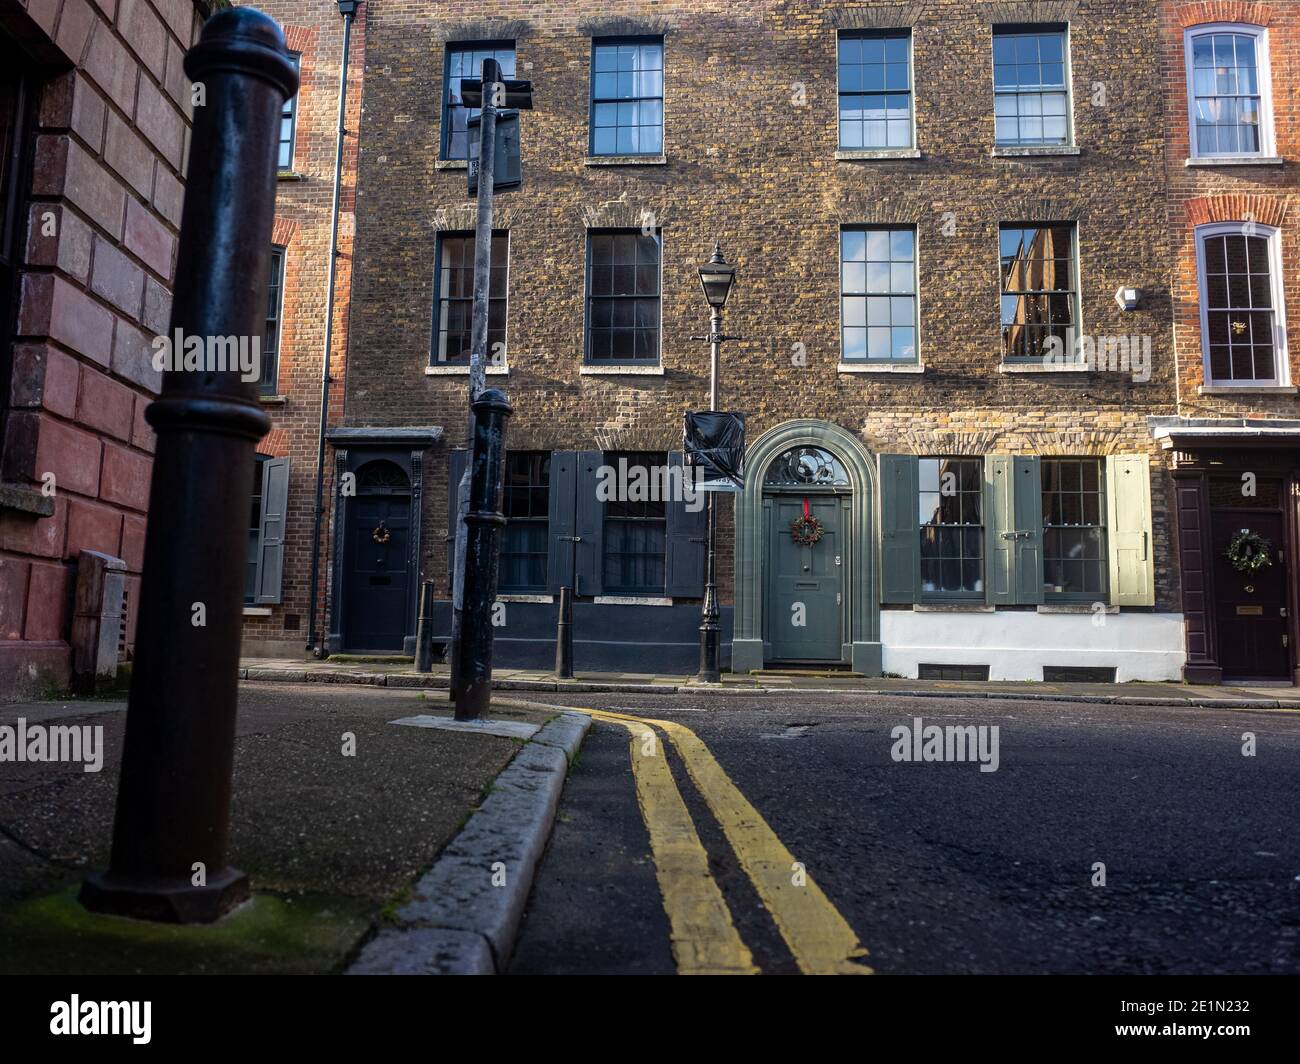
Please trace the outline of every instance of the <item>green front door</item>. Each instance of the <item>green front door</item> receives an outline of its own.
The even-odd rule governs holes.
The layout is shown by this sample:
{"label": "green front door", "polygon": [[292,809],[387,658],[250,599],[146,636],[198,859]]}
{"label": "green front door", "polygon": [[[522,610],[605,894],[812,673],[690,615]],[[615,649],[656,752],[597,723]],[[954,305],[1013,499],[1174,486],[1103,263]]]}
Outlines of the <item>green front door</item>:
{"label": "green front door", "polygon": [[[842,499],[832,494],[809,495],[779,494],[765,498],[767,524],[764,547],[765,593],[765,625],[769,659],[776,662],[840,661],[842,657],[843,580],[845,555],[841,534]],[[812,516],[822,523],[821,539],[810,545],[799,544],[791,534],[791,524],[802,516],[807,498]]]}

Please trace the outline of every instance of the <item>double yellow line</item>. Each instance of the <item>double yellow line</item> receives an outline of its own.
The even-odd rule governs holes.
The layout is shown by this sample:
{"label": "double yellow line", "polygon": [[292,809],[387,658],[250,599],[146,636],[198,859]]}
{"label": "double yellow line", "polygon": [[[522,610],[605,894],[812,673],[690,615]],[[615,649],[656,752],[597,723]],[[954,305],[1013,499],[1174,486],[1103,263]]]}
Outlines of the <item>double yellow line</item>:
{"label": "double yellow line", "polygon": [[[639,804],[648,830],[679,974],[758,974],[751,955],[735,928],[723,897],[708,868],[708,858],[661,749],[656,727],[667,735],[789,948],[801,972],[808,974],[871,974],[871,969],[855,960],[867,955],[852,928],[731,780],[702,741],[691,730],[675,722],[641,718],[614,712],[547,704],[546,708],[578,712],[625,727],[630,732],[630,752]],[[540,703],[495,699],[496,703],[540,708]]]}

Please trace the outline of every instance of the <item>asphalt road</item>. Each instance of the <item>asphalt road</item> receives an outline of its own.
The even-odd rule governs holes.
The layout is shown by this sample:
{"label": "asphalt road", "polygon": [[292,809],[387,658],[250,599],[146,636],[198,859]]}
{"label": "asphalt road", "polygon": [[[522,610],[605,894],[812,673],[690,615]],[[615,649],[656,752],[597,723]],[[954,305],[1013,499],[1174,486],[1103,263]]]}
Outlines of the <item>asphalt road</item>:
{"label": "asphalt road", "polygon": [[[852,695],[756,696],[566,696],[564,703],[676,722],[693,732],[870,953],[862,960],[878,973],[1300,973],[1300,714],[952,698],[867,698]],[[511,969],[514,973],[671,973],[677,970],[662,879],[636,790],[628,732],[617,720],[597,720],[566,786],[556,826],[526,913]],[[763,974],[797,973],[801,961],[725,831],[677,746],[664,742],[664,751],[738,935]],[[977,762],[899,762],[892,757],[893,729],[920,717],[925,724],[998,727],[998,770],[982,773]],[[1243,756],[1244,733],[1254,735],[1255,756]],[[558,696],[529,696],[530,701],[559,704]]]}

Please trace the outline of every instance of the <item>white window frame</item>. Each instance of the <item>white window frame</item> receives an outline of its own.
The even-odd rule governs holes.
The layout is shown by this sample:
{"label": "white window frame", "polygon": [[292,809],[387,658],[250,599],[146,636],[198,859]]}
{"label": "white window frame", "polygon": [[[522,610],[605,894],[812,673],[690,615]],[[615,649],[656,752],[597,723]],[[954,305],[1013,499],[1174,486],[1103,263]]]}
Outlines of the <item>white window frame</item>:
{"label": "white window frame", "polygon": [[[1185,85],[1187,108],[1190,159],[1197,160],[1257,159],[1274,157],[1276,150],[1271,87],[1272,83],[1268,28],[1261,26],[1242,23],[1208,23],[1190,27],[1184,31]],[[1217,33],[1234,33],[1255,37],[1261,105],[1260,151],[1247,153],[1213,153],[1199,151],[1196,129],[1196,97],[1194,84],[1193,41],[1197,37]]]}
{"label": "white window frame", "polygon": [[[1289,354],[1286,342],[1285,288],[1282,266],[1281,229],[1260,223],[1235,221],[1210,223],[1196,227],[1197,291],[1200,313],[1204,384],[1217,388],[1265,388],[1290,386]],[[1232,380],[1212,378],[1211,371],[1205,245],[1206,239],[1224,235],[1242,235],[1266,238],[1269,246],[1270,278],[1275,317],[1274,328],[1275,376],[1271,379]]]}

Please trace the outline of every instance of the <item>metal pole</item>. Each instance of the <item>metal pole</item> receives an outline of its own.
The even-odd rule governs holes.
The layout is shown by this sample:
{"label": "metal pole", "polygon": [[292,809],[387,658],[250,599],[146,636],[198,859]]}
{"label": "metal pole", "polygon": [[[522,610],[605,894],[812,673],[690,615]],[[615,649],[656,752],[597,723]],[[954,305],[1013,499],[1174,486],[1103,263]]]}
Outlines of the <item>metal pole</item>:
{"label": "metal pole", "polygon": [[[699,682],[720,683],[720,613],[718,603],[715,571],[716,559],[716,529],[715,492],[711,491],[707,495],[706,528],[706,581],[700,629],[700,660],[697,678]],[[710,334],[711,360],[710,389],[710,410],[719,410],[719,387],[720,347],[722,336],[722,313],[720,308],[714,306],[711,311]]]}
{"label": "metal pole", "polygon": [[[145,411],[158,436],[152,474],[135,667],[130,695],[109,871],[87,877],[79,898],[91,910],[173,922],[209,922],[249,895],[247,877],[226,864],[242,615],[244,548],[253,477],[255,443],[270,427],[257,396],[258,365],[251,373],[219,368],[217,339],[262,342],[275,192],[278,130],[283,103],[299,86],[280,28],[262,12],[236,7],[213,15],[184,61],[185,73],[205,90],[204,103],[196,107],[168,341],[185,342],[163,374],[161,397]],[[197,339],[207,354],[200,372],[181,361]]]}
{"label": "metal pole", "polygon": [[[479,148],[470,364],[468,434],[470,439],[474,439],[475,425],[474,402],[485,387],[485,372],[489,311],[491,248],[495,167],[495,130],[498,110],[493,101],[497,85],[503,80],[499,61],[488,57],[483,61],[481,77],[482,95]],[[452,628],[450,652],[451,666],[450,699],[458,700],[456,677],[461,674],[458,665],[462,642],[467,531],[466,524],[469,508],[471,462],[467,466],[458,489],[454,547]]]}
{"label": "metal pole", "polygon": [[497,590],[499,535],[507,520],[501,511],[506,423],[513,410],[503,391],[485,388],[473,404],[475,419],[471,463],[472,475],[470,509],[466,516],[466,558],[461,643],[451,678],[455,704],[454,718],[459,721],[475,720],[489,707],[493,642],[492,613]]}
{"label": "metal pole", "polygon": [[325,461],[325,440],[331,379],[330,366],[334,310],[341,177],[346,132],[345,125],[350,38],[355,11],[344,11],[344,28],[340,77],[336,148],[331,213],[332,218],[326,294],[325,328],[321,375],[321,388],[314,518],[310,574],[309,630],[307,648],[322,656],[317,645],[317,613],[321,531],[324,509],[323,496]]}

